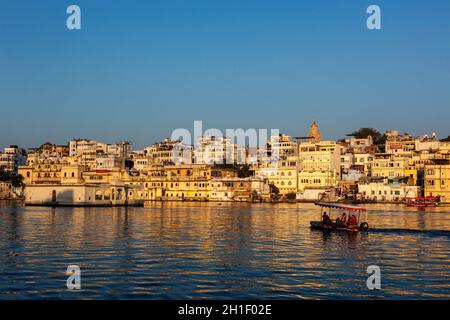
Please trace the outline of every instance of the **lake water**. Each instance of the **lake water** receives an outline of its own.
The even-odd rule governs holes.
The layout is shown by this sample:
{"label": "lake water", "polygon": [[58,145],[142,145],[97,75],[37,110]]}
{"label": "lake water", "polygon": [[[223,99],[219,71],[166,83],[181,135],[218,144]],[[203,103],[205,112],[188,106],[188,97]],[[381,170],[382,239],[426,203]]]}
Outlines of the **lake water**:
{"label": "lake water", "polygon": [[[450,298],[450,206],[423,210],[397,205],[365,205],[368,211],[365,217],[376,230],[356,235],[341,233],[324,234],[309,228],[309,220],[317,220],[319,213],[318,208],[311,204],[269,204],[157,203],[147,208],[53,208],[16,206],[2,201],[0,211],[0,299],[205,299],[338,299],[342,298],[437,299]],[[381,290],[371,291],[366,286],[368,265],[378,265],[381,269]],[[78,265],[81,269],[81,290],[68,290],[66,270],[69,265]]]}

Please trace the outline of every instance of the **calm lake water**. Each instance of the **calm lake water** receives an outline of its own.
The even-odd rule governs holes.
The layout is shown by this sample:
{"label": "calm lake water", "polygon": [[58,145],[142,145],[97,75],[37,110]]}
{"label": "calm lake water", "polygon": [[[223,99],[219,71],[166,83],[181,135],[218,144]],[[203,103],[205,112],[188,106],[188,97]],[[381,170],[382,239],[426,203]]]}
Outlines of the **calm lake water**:
{"label": "calm lake water", "polygon": [[[312,204],[253,205],[201,203],[157,203],[147,208],[44,208],[15,206],[3,201],[0,206],[0,299],[205,299],[331,299],[342,298],[437,299],[450,298],[450,206],[421,210],[400,205],[366,205],[369,224],[378,229],[372,232],[352,236],[345,233],[324,234],[309,228],[309,220],[317,220],[320,211]],[[381,290],[371,291],[366,288],[366,270],[369,265],[377,265],[382,269]],[[69,291],[66,286],[68,264],[81,267],[81,290]]]}

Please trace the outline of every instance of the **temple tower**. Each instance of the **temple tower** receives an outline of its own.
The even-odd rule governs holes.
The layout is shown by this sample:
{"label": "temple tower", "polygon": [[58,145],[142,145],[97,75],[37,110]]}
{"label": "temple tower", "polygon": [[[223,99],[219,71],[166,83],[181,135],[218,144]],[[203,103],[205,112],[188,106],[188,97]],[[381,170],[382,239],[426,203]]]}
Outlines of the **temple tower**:
{"label": "temple tower", "polygon": [[310,127],[308,136],[310,137],[309,141],[313,143],[317,143],[321,141],[321,136],[319,128],[315,120],[314,120]]}

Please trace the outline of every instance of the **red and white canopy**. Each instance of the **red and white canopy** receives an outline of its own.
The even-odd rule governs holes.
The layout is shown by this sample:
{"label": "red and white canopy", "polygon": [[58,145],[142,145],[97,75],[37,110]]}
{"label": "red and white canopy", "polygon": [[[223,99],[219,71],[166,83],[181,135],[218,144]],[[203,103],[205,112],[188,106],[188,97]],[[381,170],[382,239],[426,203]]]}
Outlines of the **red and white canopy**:
{"label": "red and white canopy", "polygon": [[341,204],[335,203],[329,203],[317,202],[314,204],[323,207],[346,210],[359,212],[366,211],[366,209],[361,207],[354,206]]}

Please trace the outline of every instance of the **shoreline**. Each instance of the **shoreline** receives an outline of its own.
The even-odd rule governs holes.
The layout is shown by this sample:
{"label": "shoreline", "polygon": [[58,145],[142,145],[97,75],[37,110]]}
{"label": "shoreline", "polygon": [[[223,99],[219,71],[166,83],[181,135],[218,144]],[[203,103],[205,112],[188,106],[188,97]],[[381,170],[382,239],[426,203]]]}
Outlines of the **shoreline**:
{"label": "shoreline", "polygon": [[[194,200],[172,200],[168,199],[162,200],[148,200],[136,202],[120,203],[115,204],[107,203],[100,203],[96,204],[90,203],[33,203],[27,202],[23,199],[0,199],[0,202],[11,202],[22,205],[26,207],[93,207],[91,208],[100,207],[109,208],[118,207],[144,207],[152,203],[203,203],[226,204],[270,204],[274,205],[279,204],[290,204],[294,205],[301,204],[313,204],[320,200],[274,201],[230,201],[210,200],[206,201]],[[320,202],[335,203],[344,203],[350,205],[355,205],[360,206],[376,204],[378,205],[382,204],[391,205],[403,205],[407,207],[403,202],[387,201],[354,202],[332,201],[322,201]],[[449,207],[450,203],[441,203],[436,207]]]}

